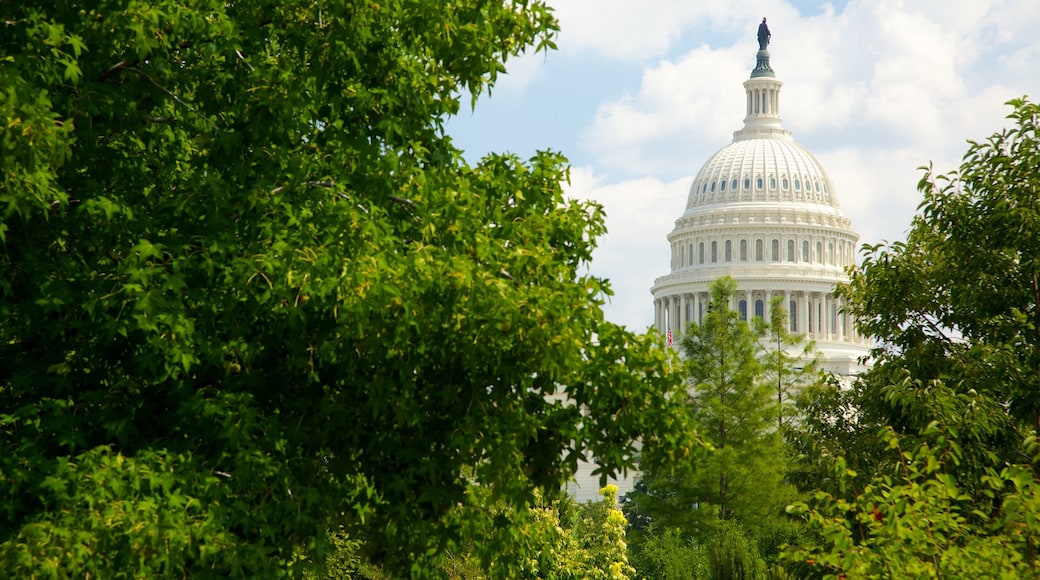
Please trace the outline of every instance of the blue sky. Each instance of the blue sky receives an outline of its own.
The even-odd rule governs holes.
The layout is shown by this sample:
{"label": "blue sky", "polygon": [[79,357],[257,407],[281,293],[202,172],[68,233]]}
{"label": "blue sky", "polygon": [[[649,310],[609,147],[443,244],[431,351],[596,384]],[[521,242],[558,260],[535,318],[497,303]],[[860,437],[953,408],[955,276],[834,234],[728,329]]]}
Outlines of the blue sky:
{"label": "blue sky", "polygon": [[549,0],[562,23],[556,52],[523,56],[506,64],[509,72],[472,111],[465,109],[447,128],[472,161],[490,151],[511,152],[527,158],[540,148],[562,151],[572,162],[571,197],[596,200],[606,208],[608,232],[595,252],[591,272],[610,279],[615,294],[606,308],[607,317],[641,332],[652,322],[652,303],[649,291],[655,277],[669,273],[667,235],[683,211],[691,179],[713,153],[730,142],[744,115],[744,82],[754,65],[757,25],[765,15],[772,31],[771,64],[782,82],[781,111],[785,127],[824,163],[836,187],[842,209],[866,243],[901,240],[920,199],[916,188],[921,166],[931,162],[942,172],[956,169],[970,139],[982,139],[1006,125],[1006,100],[1025,95],[1040,101],[1040,3],[1035,0],[854,0],[843,2],[761,0]]}

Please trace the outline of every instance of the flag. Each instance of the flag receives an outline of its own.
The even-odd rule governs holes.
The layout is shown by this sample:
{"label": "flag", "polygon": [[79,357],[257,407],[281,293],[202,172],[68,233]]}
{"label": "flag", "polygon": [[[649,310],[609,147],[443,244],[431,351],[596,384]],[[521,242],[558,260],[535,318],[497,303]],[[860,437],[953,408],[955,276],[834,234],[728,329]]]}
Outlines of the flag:
{"label": "flag", "polygon": [[672,329],[669,328],[667,331],[667,345],[672,347],[673,343],[673,336]]}

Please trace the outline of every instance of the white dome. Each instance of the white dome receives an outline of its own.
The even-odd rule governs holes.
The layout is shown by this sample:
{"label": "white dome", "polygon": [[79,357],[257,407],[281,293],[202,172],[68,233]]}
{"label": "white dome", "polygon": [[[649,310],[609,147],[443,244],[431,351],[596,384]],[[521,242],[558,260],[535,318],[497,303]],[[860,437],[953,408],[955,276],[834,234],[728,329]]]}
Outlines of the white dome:
{"label": "white dome", "polygon": [[723,276],[731,276],[738,286],[731,305],[745,319],[770,317],[769,306],[776,299],[786,306],[790,330],[815,341],[824,368],[841,375],[854,375],[865,367],[858,361],[869,352],[870,345],[856,330],[855,323],[834,292],[836,285],[849,282],[844,268],[854,265],[858,236],[838,206],[836,188],[821,163],[782,127],[779,93],[782,85],[769,65],[769,52],[760,47],[750,79],[744,82],[747,109],[742,128],[734,133],[733,142],[719,150],[701,167],[690,188],[685,210],[668,237],[671,250],[670,272],[654,281],[655,328],[663,334],[674,336],[686,332],[689,325],[701,322],[710,302],[710,283]]}
{"label": "white dome", "polygon": [[687,216],[721,204],[790,202],[815,204],[838,208],[833,185],[821,163],[808,151],[787,135],[773,136],[738,140],[721,149],[706,162],[692,183],[685,212]]}

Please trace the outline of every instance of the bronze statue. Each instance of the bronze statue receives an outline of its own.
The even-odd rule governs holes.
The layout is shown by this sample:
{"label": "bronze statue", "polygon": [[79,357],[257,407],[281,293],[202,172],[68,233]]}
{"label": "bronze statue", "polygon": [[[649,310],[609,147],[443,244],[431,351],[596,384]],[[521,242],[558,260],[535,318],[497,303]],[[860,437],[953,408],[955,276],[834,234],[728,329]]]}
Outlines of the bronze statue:
{"label": "bronze statue", "polygon": [[758,29],[758,41],[760,50],[765,50],[769,43],[771,36],[769,29],[766,22],[766,18],[764,17]]}

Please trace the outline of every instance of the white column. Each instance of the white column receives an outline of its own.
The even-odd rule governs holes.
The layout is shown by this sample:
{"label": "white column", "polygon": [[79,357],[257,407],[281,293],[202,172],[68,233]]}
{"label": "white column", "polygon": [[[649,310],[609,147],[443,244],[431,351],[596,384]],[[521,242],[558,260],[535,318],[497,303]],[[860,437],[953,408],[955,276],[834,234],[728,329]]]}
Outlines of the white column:
{"label": "white column", "polygon": [[808,309],[809,307],[808,292],[802,291],[799,303],[798,314],[800,319],[799,324],[800,333],[804,333],[807,337],[810,333],[809,323],[809,314]]}
{"label": "white column", "polygon": [[823,335],[829,340],[833,339],[831,333],[833,296],[829,292],[824,294],[824,322],[825,326]]}
{"label": "white column", "polygon": [[786,290],[778,291],[782,297],[782,308],[786,311],[788,315],[787,319],[789,326],[789,330],[792,330],[792,325],[797,324],[797,321],[791,316],[790,309],[790,302],[792,298],[792,294]]}
{"label": "white column", "polygon": [[679,302],[679,297],[674,295],[670,297],[671,305],[672,324],[670,326],[673,332],[673,340],[677,340],[679,335],[680,329]]}
{"label": "white column", "polygon": [[685,333],[687,324],[686,316],[688,303],[688,295],[684,293],[680,295],[680,301],[679,334],[680,336]]}

